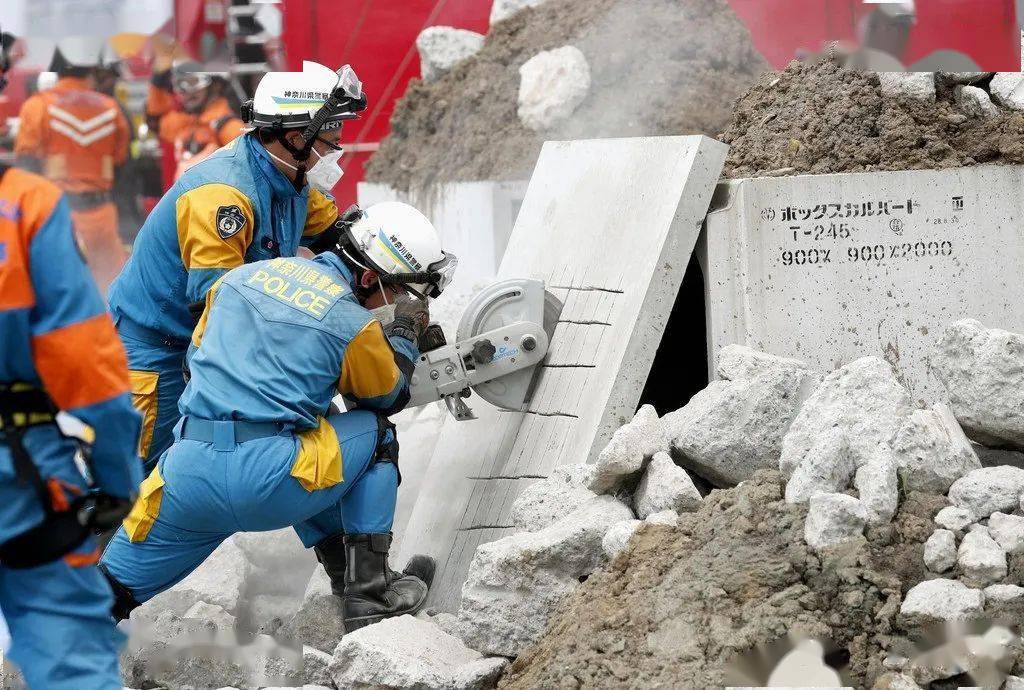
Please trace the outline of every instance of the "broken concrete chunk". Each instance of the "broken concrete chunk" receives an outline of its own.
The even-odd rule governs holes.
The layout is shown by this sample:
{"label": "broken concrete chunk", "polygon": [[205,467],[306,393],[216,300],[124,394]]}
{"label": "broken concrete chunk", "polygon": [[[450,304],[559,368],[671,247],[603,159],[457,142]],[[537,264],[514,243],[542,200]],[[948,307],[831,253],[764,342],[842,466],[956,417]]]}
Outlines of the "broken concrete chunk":
{"label": "broken concrete chunk", "polygon": [[906,616],[919,616],[925,619],[944,620],[962,620],[981,615],[984,604],[984,595],[981,589],[973,589],[959,581],[941,578],[920,582],[908,591],[901,606],[900,613]]}
{"label": "broken concrete chunk", "polygon": [[303,599],[304,601],[308,601],[319,596],[328,595],[332,593],[332,591],[330,579],[322,565],[317,564],[307,584]]}
{"label": "broken concrete chunk", "polygon": [[991,80],[989,89],[995,101],[1014,110],[1024,110],[1024,74],[1017,72],[1001,72],[995,74]]}
{"label": "broken concrete chunk", "polygon": [[888,673],[879,677],[873,686],[871,690],[922,690],[920,686],[910,677],[904,674],[892,673]]}
{"label": "broken concrete chunk", "polygon": [[1003,579],[1007,573],[1006,553],[985,529],[970,530],[962,539],[958,552],[957,561],[966,583],[985,586]]}
{"label": "broken concrete chunk", "polygon": [[935,573],[943,573],[949,570],[957,563],[957,548],[954,533],[945,529],[936,529],[924,544],[924,561],[928,569]]}
{"label": "broken concrete chunk", "polygon": [[518,101],[518,116],[524,126],[534,131],[547,130],[567,119],[586,98],[590,90],[591,78],[589,65],[583,53],[575,46],[565,46],[556,49],[539,53],[527,61],[519,68],[520,82]]}
{"label": "broken concrete chunk", "polygon": [[737,346],[729,346],[723,353],[719,369],[726,369],[731,376],[752,373],[753,377],[715,381],[692,397],[687,405],[663,418],[665,432],[684,467],[718,487],[731,487],[749,478],[758,470],[776,468],[781,453],[782,440],[803,403],[818,381],[817,375],[798,367],[796,360],[785,360]]}
{"label": "broken concrete chunk", "polygon": [[976,469],[956,481],[950,488],[948,496],[952,504],[970,511],[975,521],[986,518],[994,512],[1009,512],[1018,506],[1024,489],[1024,470],[1007,466]]}
{"label": "broken concrete chunk", "polygon": [[477,53],[482,48],[485,38],[482,34],[448,26],[432,26],[423,30],[416,39],[416,45],[420,58],[422,79],[427,82],[434,81],[448,72],[456,65]]}
{"label": "broken concrete chunk", "polygon": [[1012,676],[1008,676],[1004,682],[1003,690],[1024,690],[1024,677]]}
{"label": "broken concrete chunk", "polygon": [[632,511],[624,504],[609,496],[602,496],[542,530],[515,534],[478,547],[471,563],[468,578],[463,588],[459,616],[467,644],[484,653],[513,657],[540,638],[552,613],[564,597],[605,560],[602,541],[609,529],[616,524],[633,518]]}
{"label": "broken concrete chunk", "polygon": [[879,443],[888,443],[902,422],[902,418],[914,411],[908,392],[897,379],[890,365],[879,357],[866,357],[857,360],[829,374],[802,406],[784,438],[779,467],[785,477],[790,477],[826,434],[844,434],[854,466],[861,465]]}
{"label": "broken concrete chunk", "polygon": [[302,649],[303,653],[302,678],[304,683],[315,685],[330,685],[332,681],[329,667],[332,660],[332,655],[304,644]]}
{"label": "broken concrete chunk", "polygon": [[650,462],[634,494],[634,503],[638,517],[644,519],[653,514],[666,510],[673,510],[677,512],[691,512],[700,507],[702,497],[687,472],[675,464],[668,453],[658,451]]}
{"label": "broken concrete chunk", "polygon": [[453,690],[489,690],[495,687],[499,679],[510,661],[502,657],[486,657],[465,664],[458,668],[454,676],[452,686]]}
{"label": "broken concrete chunk", "polygon": [[989,518],[988,529],[992,537],[1002,548],[1009,555],[1024,553],[1024,517],[997,512],[993,512]]}
{"label": "broken concrete chunk", "polygon": [[990,72],[939,72],[937,76],[948,83],[961,84],[973,84],[984,79],[993,74]]}
{"label": "broken concrete chunk", "polygon": [[860,501],[844,494],[832,493],[819,493],[810,498],[804,536],[808,545],[815,550],[831,548],[862,535],[868,516],[867,510]]}
{"label": "broken concrete chunk", "polygon": [[489,22],[491,26],[512,16],[522,10],[528,7],[534,7],[539,5],[547,0],[495,0],[492,6]]}
{"label": "broken concrete chunk", "polygon": [[347,634],[335,649],[329,671],[334,682],[338,687],[439,688],[454,687],[455,679],[464,666],[480,661],[483,656],[428,621],[407,615],[390,618]]}
{"label": "broken concrete chunk", "polygon": [[154,617],[163,611],[170,611],[180,616],[199,601],[219,606],[232,615],[237,608],[250,567],[248,560],[232,538],[228,538],[194,571],[182,581],[148,601],[140,608],[147,616]]}
{"label": "broken concrete chunk", "polygon": [[673,510],[665,510],[649,515],[645,520],[646,523],[673,527],[677,525],[679,517],[678,513]]}
{"label": "broken concrete chunk", "polygon": [[957,86],[954,93],[955,101],[961,112],[972,118],[984,118],[998,116],[1001,111],[992,101],[988,93],[983,89],[972,86]]}
{"label": "broken concrete chunk", "polygon": [[967,509],[954,506],[947,506],[939,511],[934,518],[935,523],[945,529],[957,532],[964,530],[974,523],[975,519],[972,513]]}
{"label": "broken concrete chunk", "polygon": [[998,603],[1003,604],[1020,600],[1024,597],[1024,587],[1011,584],[994,584],[984,588],[986,604]]}
{"label": "broken concrete chunk", "polygon": [[217,630],[233,630],[235,626],[235,617],[230,614],[221,607],[203,602],[197,602],[182,615],[182,619],[198,620],[208,624]]}
{"label": "broken concrete chunk", "polygon": [[822,433],[811,447],[806,450],[799,465],[795,468],[786,486],[785,498],[788,503],[806,503],[815,493],[830,493],[842,491],[849,487],[851,478],[855,470],[855,463],[844,431],[837,429]]}
{"label": "broken concrete chunk", "polygon": [[731,344],[722,348],[719,353],[718,365],[716,370],[719,377],[726,380],[738,380],[755,378],[765,373],[781,371],[804,372],[811,370],[806,364],[799,360],[768,354],[749,347],[736,344]]}
{"label": "broken concrete chunk", "polygon": [[899,493],[899,486],[897,474],[897,464],[891,448],[885,444],[879,444],[875,451],[855,473],[854,484],[858,491],[859,498],[868,512],[868,524],[873,525],[885,524],[891,521],[898,507]]}
{"label": "broken concrete chunk", "polygon": [[981,464],[972,446],[948,406],[939,404],[925,410],[916,410],[903,420],[891,443],[900,469],[900,475],[907,490],[917,490],[935,493],[945,493],[955,481],[972,470],[980,468]]}
{"label": "broken concrete chunk", "polygon": [[319,594],[306,599],[292,617],[283,624],[275,633],[276,637],[283,640],[289,640],[311,646],[324,652],[332,651],[344,634],[343,611],[340,599],[330,594]]}
{"label": "broken concrete chunk", "polygon": [[609,559],[613,558],[627,547],[631,538],[636,531],[645,522],[640,520],[626,520],[611,527],[605,535],[602,541],[602,547],[606,555]]}
{"label": "broken concrete chunk", "polygon": [[878,72],[882,94],[892,97],[902,97],[927,102],[934,102],[936,98],[935,74],[931,72]]}
{"label": "broken concrete chunk", "polygon": [[963,320],[950,325],[944,333],[931,359],[932,369],[946,390],[952,410],[963,428],[971,438],[987,445],[998,446],[1009,444],[1024,448],[1024,367],[1019,366],[1024,354],[1024,336],[999,329],[987,329],[976,320]]}
{"label": "broken concrete chunk", "polygon": [[535,482],[526,488],[514,501],[511,512],[512,523],[518,528],[527,531],[534,531],[544,528],[597,496],[594,492],[582,486],[567,482],[562,476],[552,476]]}
{"label": "broken concrete chunk", "polygon": [[599,494],[608,493],[617,489],[626,479],[642,470],[646,459],[651,458],[656,452],[668,450],[662,423],[652,405],[643,405],[637,412],[631,421],[615,431],[609,443],[600,453],[595,464],[587,485],[589,489]]}

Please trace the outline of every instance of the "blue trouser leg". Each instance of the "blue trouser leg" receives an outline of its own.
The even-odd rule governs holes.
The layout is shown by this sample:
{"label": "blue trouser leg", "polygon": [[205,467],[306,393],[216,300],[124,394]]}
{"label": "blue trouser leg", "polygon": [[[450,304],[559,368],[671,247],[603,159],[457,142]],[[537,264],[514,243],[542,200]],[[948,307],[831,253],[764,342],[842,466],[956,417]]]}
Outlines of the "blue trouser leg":
{"label": "blue trouser leg", "polygon": [[[173,442],[173,429],[180,417],[178,402],[185,388],[184,367],[185,350],[177,347],[147,343],[121,333],[121,338],[126,350],[130,370],[134,372],[151,372],[157,374],[158,378],[155,394],[133,390],[133,401],[144,417],[144,438],[148,433],[148,428],[153,427],[148,444],[148,450],[143,458],[145,471],[150,472],[159,458]],[[152,408],[155,396],[155,414]]]}
{"label": "blue trouser leg", "polygon": [[159,514],[145,539],[132,543],[123,528],[119,529],[100,561],[117,580],[130,589],[138,601],[143,602],[175,584],[197,567],[225,538],[237,531],[268,531],[292,525],[308,548],[343,529],[385,532],[390,530],[397,492],[397,471],[392,464],[375,463],[377,436],[377,415],[364,410],[329,416],[342,448],[343,482],[326,488],[308,492],[291,473],[299,443],[292,434],[246,442],[229,451],[216,451],[211,444],[185,440],[178,441],[161,459],[159,466],[164,482]]}
{"label": "blue trouser leg", "polygon": [[[30,689],[51,690],[122,690],[117,656],[124,639],[109,615],[113,597],[106,581],[94,565],[72,566],[64,558],[44,565],[24,570],[0,569],[0,604],[12,636],[11,658],[20,668]],[[90,539],[72,555],[85,555],[97,547]]]}

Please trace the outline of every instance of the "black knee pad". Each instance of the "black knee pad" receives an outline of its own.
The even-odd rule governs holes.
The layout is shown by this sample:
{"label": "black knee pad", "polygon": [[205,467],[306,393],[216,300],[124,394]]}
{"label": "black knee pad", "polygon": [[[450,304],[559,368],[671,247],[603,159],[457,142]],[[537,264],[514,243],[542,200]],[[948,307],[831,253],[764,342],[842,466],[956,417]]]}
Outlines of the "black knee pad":
{"label": "black knee pad", "polygon": [[107,569],[103,564],[99,564],[98,568],[107,580],[114,594],[115,600],[111,610],[112,616],[119,622],[128,618],[133,610],[141,605],[135,598],[132,592],[109,573]]}
{"label": "black knee pad", "polygon": [[[377,445],[374,462],[381,463],[389,463],[394,465],[398,476],[398,483],[400,486],[402,480],[399,464],[399,445],[397,431],[395,425],[384,415],[378,413],[377,418],[378,431],[377,438]],[[393,437],[390,441],[386,441],[387,433],[390,429]]]}

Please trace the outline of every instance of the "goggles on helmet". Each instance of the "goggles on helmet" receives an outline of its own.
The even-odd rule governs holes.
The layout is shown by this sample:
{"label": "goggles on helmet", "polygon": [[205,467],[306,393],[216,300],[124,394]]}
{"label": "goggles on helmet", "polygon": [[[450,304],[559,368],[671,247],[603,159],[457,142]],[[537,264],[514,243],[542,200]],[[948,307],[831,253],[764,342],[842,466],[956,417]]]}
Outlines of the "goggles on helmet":
{"label": "goggles on helmet", "polygon": [[189,72],[175,75],[173,81],[173,87],[175,92],[180,93],[193,93],[209,86],[212,82],[212,77],[208,74],[196,72]]}
{"label": "goggles on helmet", "polygon": [[387,274],[378,276],[383,284],[401,285],[418,297],[422,299],[439,297],[450,284],[458,264],[457,257],[442,250],[442,258],[428,266],[426,271],[413,273]]}

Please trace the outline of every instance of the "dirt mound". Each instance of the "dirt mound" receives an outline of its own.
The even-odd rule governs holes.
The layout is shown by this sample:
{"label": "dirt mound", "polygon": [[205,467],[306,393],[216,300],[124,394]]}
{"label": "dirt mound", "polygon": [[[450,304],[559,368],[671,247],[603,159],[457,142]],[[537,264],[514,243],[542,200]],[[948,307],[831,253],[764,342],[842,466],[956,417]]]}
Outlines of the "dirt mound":
{"label": "dirt mound", "polygon": [[821,558],[809,551],[802,538],[806,507],[786,504],[782,499],[784,485],[778,472],[764,470],[735,489],[712,492],[698,512],[683,515],[676,528],[647,526],[634,538],[630,548],[579,588],[563,605],[541,642],[514,661],[500,688],[607,686],[702,688],[724,687],[724,667],[735,654],[772,641],[792,630],[827,637],[849,650],[853,687],[869,688],[882,672],[883,648],[906,631],[898,613],[902,596],[913,585],[926,578],[922,561],[923,544],[933,529],[931,518],[945,503],[945,497],[911,492],[892,523],[869,531],[867,541],[855,542]]}
{"label": "dirt mound", "polygon": [[[525,10],[493,27],[481,51],[434,83],[412,82],[392,117],[392,132],[368,164],[367,179],[389,184],[401,190],[420,189],[438,181],[527,178],[545,140],[694,133],[717,136],[730,120],[734,102],[768,66],[753,47],[747,29],[723,0],[550,0],[539,7]],[[522,126],[517,115],[519,67],[536,53],[570,44],[578,47],[588,59],[592,78],[591,93],[570,119],[550,131],[537,134]]]}
{"label": "dirt mound", "polygon": [[[793,63],[784,71],[764,74],[737,104],[735,116],[721,138],[731,146],[724,174],[731,178],[786,174],[817,174],[879,170],[936,169],[990,163],[1012,164],[1024,162],[1024,114],[1003,108],[992,118],[967,116],[954,102],[955,85],[939,79],[935,104],[883,95],[877,74],[844,69],[831,61],[813,64]],[[974,85],[987,89],[987,80]]]}

